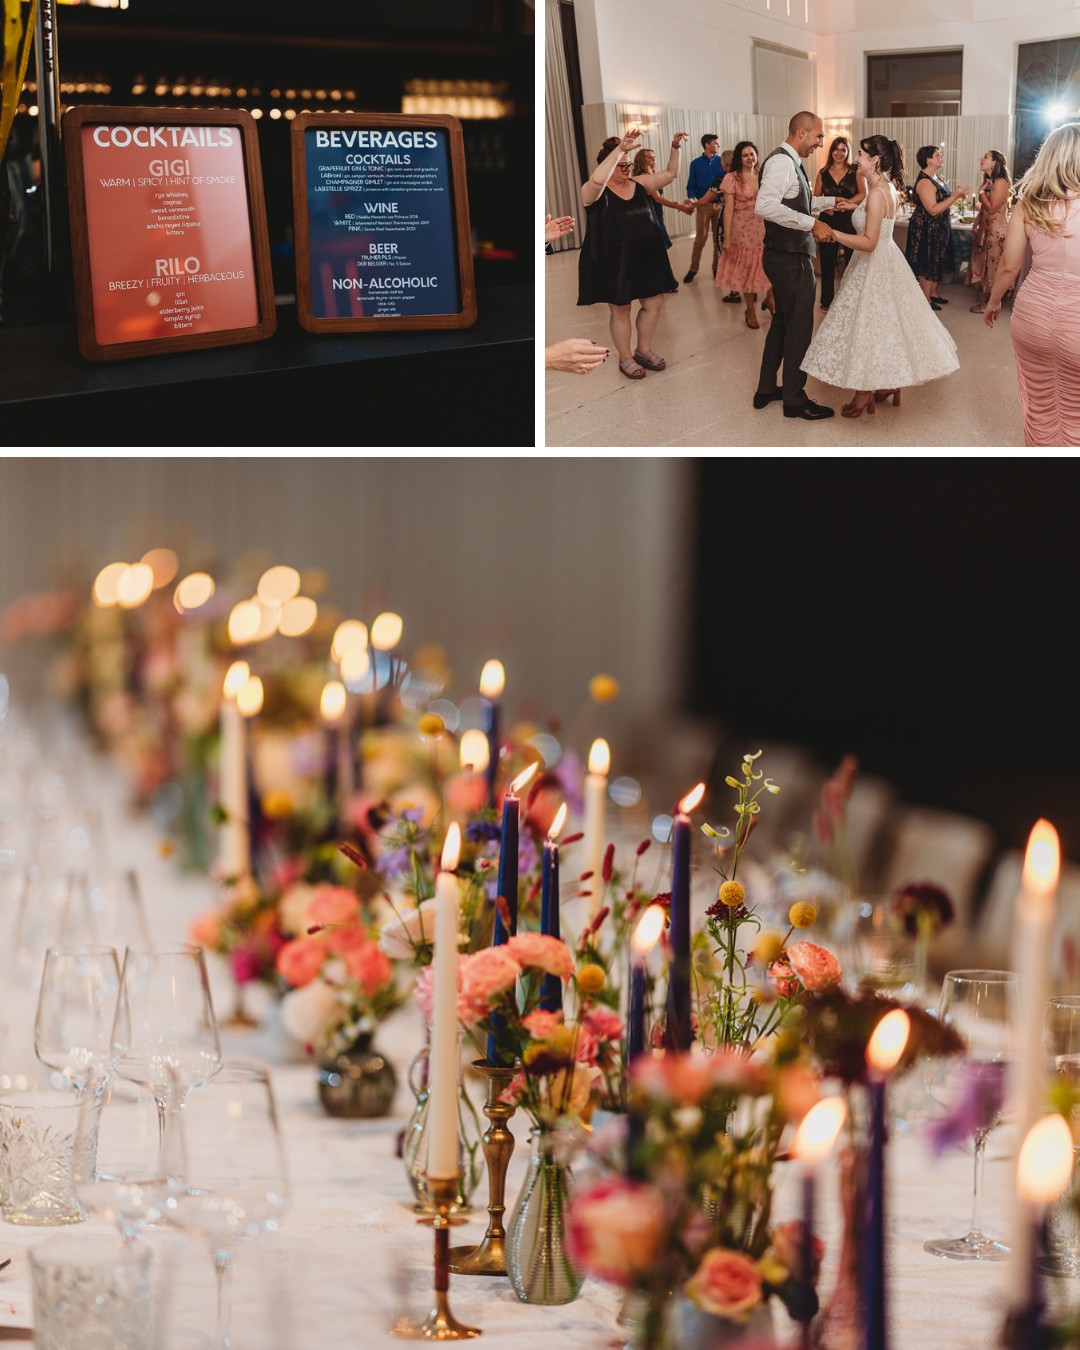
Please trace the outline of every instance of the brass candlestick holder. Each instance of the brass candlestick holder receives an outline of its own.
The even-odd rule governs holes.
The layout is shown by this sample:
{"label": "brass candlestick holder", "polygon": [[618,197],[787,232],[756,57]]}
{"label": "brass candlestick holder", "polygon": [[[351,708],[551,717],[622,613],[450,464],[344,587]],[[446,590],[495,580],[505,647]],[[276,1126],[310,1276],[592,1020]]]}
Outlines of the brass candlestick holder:
{"label": "brass candlestick holder", "polygon": [[506,1124],[517,1108],[499,1100],[518,1070],[513,1066],[503,1067],[479,1059],[473,1067],[487,1079],[487,1092],[483,1110],[490,1123],[481,1140],[487,1168],[489,1185],[488,1226],[481,1243],[475,1248],[460,1246],[449,1251],[450,1268],[454,1273],[466,1275],[506,1275],[505,1245],[506,1233],[503,1223],[506,1173],[515,1145],[514,1138]]}
{"label": "brass candlestick holder", "polygon": [[445,1341],[472,1338],[482,1334],[480,1329],[462,1324],[452,1314],[448,1300],[450,1270],[449,1255],[449,1229],[467,1221],[450,1213],[456,1201],[459,1176],[446,1178],[427,1177],[427,1188],[436,1211],[434,1216],[419,1218],[418,1223],[434,1228],[434,1303],[425,1321],[421,1324],[406,1321],[395,1324],[390,1333],[399,1338]]}

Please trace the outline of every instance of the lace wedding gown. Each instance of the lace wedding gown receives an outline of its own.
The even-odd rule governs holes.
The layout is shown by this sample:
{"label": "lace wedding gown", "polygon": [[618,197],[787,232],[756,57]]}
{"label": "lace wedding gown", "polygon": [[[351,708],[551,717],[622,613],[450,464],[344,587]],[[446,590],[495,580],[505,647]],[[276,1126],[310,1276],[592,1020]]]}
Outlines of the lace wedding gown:
{"label": "lace wedding gown", "polygon": [[[925,298],[903,253],[892,239],[897,199],[894,190],[875,189],[887,197],[886,214],[875,250],[853,252],[832,305],[822,321],[802,363],[802,370],[829,385],[857,390],[904,388],[939,378],[959,369],[955,343]],[[856,234],[866,234],[866,199],[851,214]]]}

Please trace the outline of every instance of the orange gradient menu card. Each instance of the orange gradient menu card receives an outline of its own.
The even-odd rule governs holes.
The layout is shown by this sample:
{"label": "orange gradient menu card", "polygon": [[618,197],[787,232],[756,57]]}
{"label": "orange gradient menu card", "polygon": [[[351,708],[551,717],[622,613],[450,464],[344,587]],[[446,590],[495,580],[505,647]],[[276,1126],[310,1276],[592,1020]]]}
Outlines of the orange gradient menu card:
{"label": "orange gradient menu card", "polygon": [[239,127],[223,125],[127,125],[111,123],[80,127],[95,334],[101,346],[251,327],[260,321],[242,137]]}

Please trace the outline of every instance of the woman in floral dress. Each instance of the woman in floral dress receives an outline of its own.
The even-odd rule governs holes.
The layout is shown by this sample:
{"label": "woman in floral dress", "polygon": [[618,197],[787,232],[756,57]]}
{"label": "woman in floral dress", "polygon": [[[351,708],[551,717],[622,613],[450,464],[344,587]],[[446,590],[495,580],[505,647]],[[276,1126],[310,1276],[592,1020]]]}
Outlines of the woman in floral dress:
{"label": "woman in floral dress", "polygon": [[763,307],[774,315],[775,307],[771,287],[763,268],[765,223],[754,211],[759,184],[757,171],[758,151],[752,143],[744,141],[736,145],[732,158],[732,169],[721,182],[720,189],[724,195],[723,224],[723,248],[715,278],[715,285],[727,291],[741,291],[746,306],[745,321],[748,327],[755,329],[760,327],[756,314],[755,304],[758,291],[766,292]]}
{"label": "woman in floral dress", "polygon": [[[993,288],[998,266],[1002,258],[1009,215],[1008,204],[1011,182],[1004,157],[999,151],[987,151],[980,160],[983,182],[978,194],[979,210],[973,229],[973,249],[966,284],[977,287],[987,296]],[[971,313],[983,313],[986,308],[986,299],[971,306]]]}
{"label": "woman in floral dress", "polygon": [[908,262],[932,308],[938,310],[948,301],[939,295],[939,286],[944,273],[953,271],[955,265],[950,216],[951,207],[966,197],[970,189],[964,185],[953,192],[939,176],[944,158],[938,146],[924,146],[917,151],[916,157],[920,170],[914,186],[914,209],[909,223],[906,254]]}

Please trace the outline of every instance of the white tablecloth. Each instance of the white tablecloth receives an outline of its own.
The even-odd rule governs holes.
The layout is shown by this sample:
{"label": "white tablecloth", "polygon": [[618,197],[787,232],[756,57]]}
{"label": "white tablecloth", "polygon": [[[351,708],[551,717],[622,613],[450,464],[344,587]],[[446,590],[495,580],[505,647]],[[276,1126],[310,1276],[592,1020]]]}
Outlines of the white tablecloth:
{"label": "white tablecloth", "polygon": [[[236,1271],[233,1345],[239,1350],[310,1350],[391,1344],[387,1330],[392,1318],[406,1311],[422,1316],[429,1306],[432,1242],[430,1230],[417,1225],[402,1163],[395,1155],[395,1139],[412,1105],[403,1069],[421,1037],[417,1011],[411,1005],[379,1031],[378,1044],[399,1069],[399,1090],[392,1118],[367,1122],[330,1119],[318,1105],[312,1066],[280,1063],[272,1070],[292,1184],[292,1204],[279,1233],[267,1236],[242,1255]],[[965,1233],[970,1212],[972,1158],[958,1153],[935,1164],[918,1136],[899,1133],[889,1151],[889,1262],[892,1350],[984,1350],[993,1343],[1001,1310],[1003,1266],[944,1261],[922,1251],[924,1239]],[[547,1350],[560,1339],[568,1346],[608,1346],[621,1343],[618,1292],[589,1278],[577,1302],[552,1309],[519,1304],[506,1279],[453,1277],[450,1302],[459,1318],[483,1328],[485,1345]],[[207,880],[177,875],[174,863],[161,857],[152,824],[127,813],[122,784],[104,767],[99,774],[99,800],[112,823],[112,849],[115,865],[139,868],[159,942],[182,936],[189,916],[213,899]],[[198,1246],[181,1246],[167,1233],[146,1236],[156,1250],[159,1293],[170,1293],[154,1350],[186,1350],[213,1343],[213,1278],[208,1254]],[[11,1254],[14,1263],[0,1275],[0,1298],[29,1285],[28,1248],[44,1241],[64,1241],[68,1233],[0,1224],[0,1259]],[[1009,1174],[1002,1135],[985,1168],[984,1227],[995,1236],[1006,1235]],[[829,1244],[821,1291],[828,1298],[839,1237],[834,1177],[826,1172],[819,1196],[820,1232]],[[271,1029],[226,1035],[227,1054],[276,1058]],[[776,1218],[798,1214],[799,1188],[787,1165],[781,1165]],[[509,1172],[508,1203],[512,1205],[527,1161],[524,1121],[514,1118],[517,1146]],[[455,1242],[479,1241],[485,1222],[486,1183],[481,1182],[475,1217],[453,1235]],[[100,1233],[102,1242],[115,1240],[107,1223],[94,1217],[74,1231]],[[216,971],[219,1005],[226,1009],[228,982]],[[0,1338],[28,1344],[28,1334],[0,1331]],[[794,1339],[785,1314],[777,1315],[788,1342]]]}

